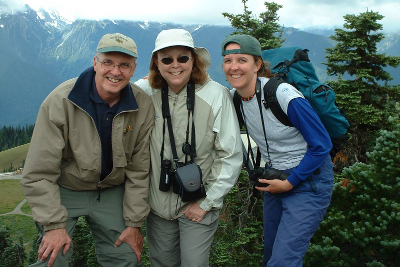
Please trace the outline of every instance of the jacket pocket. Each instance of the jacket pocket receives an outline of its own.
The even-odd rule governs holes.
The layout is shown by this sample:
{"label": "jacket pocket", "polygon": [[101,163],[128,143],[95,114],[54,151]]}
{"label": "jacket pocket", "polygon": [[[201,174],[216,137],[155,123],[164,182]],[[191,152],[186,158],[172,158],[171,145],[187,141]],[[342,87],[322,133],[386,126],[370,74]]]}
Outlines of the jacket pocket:
{"label": "jacket pocket", "polygon": [[97,182],[98,178],[96,165],[95,161],[92,161],[78,162],[73,159],[64,159],[61,165],[61,175],[64,180],[68,180],[71,181],[75,179],[78,179],[89,182]]}

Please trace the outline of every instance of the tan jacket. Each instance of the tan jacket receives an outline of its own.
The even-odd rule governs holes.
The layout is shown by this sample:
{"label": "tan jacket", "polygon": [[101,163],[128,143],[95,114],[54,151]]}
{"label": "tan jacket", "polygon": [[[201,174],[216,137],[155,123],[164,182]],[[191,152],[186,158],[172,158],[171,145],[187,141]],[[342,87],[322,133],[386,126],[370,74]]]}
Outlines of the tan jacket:
{"label": "tan jacket", "polygon": [[[101,143],[94,121],[90,115],[90,101],[89,86],[77,86],[85,85],[85,81],[80,81],[82,75],[77,79],[69,80],[60,85],[45,99],[40,108],[24,169],[21,183],[27,200],[31,207],[34,220],[43,225],[45,230],[64,228],[67,215],[67,210],[60,204],[59,186],[74,190],[95,190],[125,183],[124,205],[123,209],[126,226],[140,227],[149,212],[148,199],[150,158],[149,147],[149,139],[154,122],[154,110],[151,100],[140,88],[133,84],[130,85],[132,90],[125,90],[125,95],[121,95],[120,109],[123,101],[127,109],[117,112],[113,121],[112,131],[113,171],[100,183],[101,159]],[[86,82],[93,78],[87,77]]]}
{"label": "tan jacket", "polygon": [[[221,208],[223,204],[223,199],[236,182],[240,172],[243,160],[240,133],[236,115],[231,97],[228,89],[208,78],[205,84],[196,85],[196,91],[194,117],[197,156],[194,161],[200,166],[203,176],[203,181],[207,194],[206,198],[198,200],[201,208],[207,211]],[[149,203],[153,212],[159,216],[168,219],[174,219],[181,216],[186,207],[186,203],[180,203],[177,194],[173,193],[172,189],[168,192],[159,191],[161,164],[160,152],[163,139],[163,121],[161,106],[161,90],[151,88],[147,80],[140,80],[135,83],[149,94],[153,102],[155,110],[155,124],[151,138],[151,162]],[[186,140],[186,132],[188,121],[188,113],[186,104],[187,94],[186,87],[178,95],[169,88],[169,102],[177,153],[180,162],[184,162],[185,158],[182,149],[182,145]],[[173,160],[168,130],[165,130],[165,142],[164,159]],[[188,138],[190,143],[191,130]]]}

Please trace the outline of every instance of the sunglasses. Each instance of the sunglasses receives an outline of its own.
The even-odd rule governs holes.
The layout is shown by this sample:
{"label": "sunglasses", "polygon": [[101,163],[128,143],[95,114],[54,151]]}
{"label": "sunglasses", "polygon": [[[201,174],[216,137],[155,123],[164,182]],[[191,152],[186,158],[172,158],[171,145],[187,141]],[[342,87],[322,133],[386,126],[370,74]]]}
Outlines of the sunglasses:
{"label": "sunglasses", "polygon": [[[162,58],[161,61],[164,65],[169,65],[173,63],[174,59],[170,57],[164,57],[166,58]],[[190,57],[188,56],[181,56],[177,58],[177,62],[180,63],[185,63],[189,61]]]}

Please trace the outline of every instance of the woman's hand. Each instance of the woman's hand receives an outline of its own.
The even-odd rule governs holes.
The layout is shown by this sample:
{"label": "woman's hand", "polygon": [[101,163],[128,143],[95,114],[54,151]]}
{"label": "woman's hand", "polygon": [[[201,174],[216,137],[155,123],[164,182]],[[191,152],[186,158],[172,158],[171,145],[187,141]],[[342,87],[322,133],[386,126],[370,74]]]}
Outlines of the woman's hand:
{"label": "woman's hand", "polygon": [[188,219],[194,222],[198,222],[202,221],[202,220],[207,213],[208,212],[200,208],[199,204],[196,202],[192,202],[188,207],[183,213]]}
{"label": "woman's hand", "polygon": [[261,191],[264,191],[272,193],[270,194],[281,193],[286,192],[291,190],[293,187],[293,185],[287,180],[281,181],[283,180],[273,180],[259,179],[259,182],[267,184],[269,184],[269,186],[265,187],[254,187],[257,189]]}

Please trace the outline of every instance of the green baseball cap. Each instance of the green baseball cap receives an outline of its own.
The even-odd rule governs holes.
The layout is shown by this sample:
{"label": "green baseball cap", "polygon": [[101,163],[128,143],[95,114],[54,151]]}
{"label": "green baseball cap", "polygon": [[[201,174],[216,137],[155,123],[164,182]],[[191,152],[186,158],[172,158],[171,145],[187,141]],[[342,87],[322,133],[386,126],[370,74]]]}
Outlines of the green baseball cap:
{"label": "green baseball cap", "polygon": [[97,47],[97,52],[99,53],[116,52],[121,52],[127,54],[136,58],[138,57],[137,47],[135,42],[130,38],[120,33],[113,33],[111,34],[105,34],[100,40]]}
{"label": "green baseball cap", "polygon": [[[222,56],[224,56],[230,54],[248,54],[261,57],[261,46],[258,40],[255,38],[249,35],[240,34],[238,35],[233,35],[229,36],[223,40],[222,45]],[[230,43],[236,43],[240,45],[240,49],[225,50],[225,47]]]}

